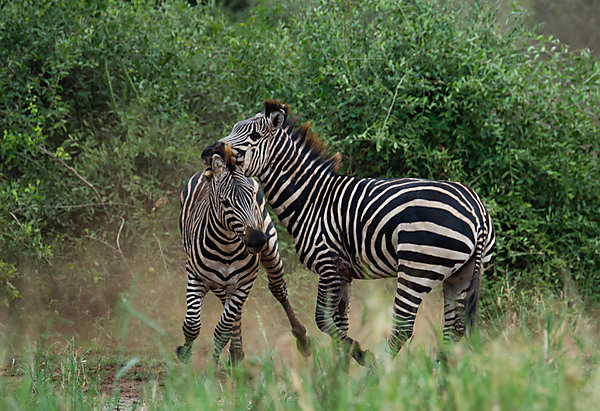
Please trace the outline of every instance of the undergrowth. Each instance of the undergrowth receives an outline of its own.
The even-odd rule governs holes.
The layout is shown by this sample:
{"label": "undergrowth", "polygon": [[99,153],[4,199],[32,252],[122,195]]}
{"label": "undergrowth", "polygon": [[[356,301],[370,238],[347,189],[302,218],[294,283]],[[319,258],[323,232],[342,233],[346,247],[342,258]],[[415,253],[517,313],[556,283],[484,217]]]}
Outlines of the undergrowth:
{"label": "undergrowth", "polygon": [[[174,358],[171,344],[158,343],[153,352],[141,353],[130,350],[97,352],[84,350],[73,340],[48,345],[45,339],[35,342],[20,358],[12,359],[3,351],[4,364],[9,363],[0,379],[0,407],[4,409],[95,409],[102,407],[161,409],[303,409],[446,409],[450,410],[517,409],[592,409],[600,398],[597,387],[600,382],[600,355],[596,343],[600,331],[597,322],[584,313],[575,301],[540,296],[526,307],[509,311],[478,328],[467,340],[440,350],[409,343],[395,359],[390,358],[383,345],[374,347],[379,361],[373,368],[362,368],[331,345],[328,338],[316,338],[312,357],[302,361],[291,361],[273,349],[250,353],[240,366],[232,370],[223,362],[216,368],[210,361],[203,367],[180,365]],[[148,328],[159,329],[160,325],[144,320]],[[137,390],[131,391],[132,384],[137,382]]]}

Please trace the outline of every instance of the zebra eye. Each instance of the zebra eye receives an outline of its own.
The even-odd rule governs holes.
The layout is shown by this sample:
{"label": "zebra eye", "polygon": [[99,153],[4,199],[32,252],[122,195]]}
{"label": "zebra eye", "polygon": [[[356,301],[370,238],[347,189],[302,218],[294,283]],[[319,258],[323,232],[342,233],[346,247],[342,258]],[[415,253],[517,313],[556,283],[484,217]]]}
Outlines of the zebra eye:
{"label": "zebra eye", "polygon": [[229,200],[225,198],[221,198],[221,201],[224,206],[229,207],[231,206],[231,204]]}
{"label": "zebra eye", "polygon": [[250,139],[254,140],[258,140],[261,136],[258,132],[255,131],[251,133],[249,137],[250,137]]}

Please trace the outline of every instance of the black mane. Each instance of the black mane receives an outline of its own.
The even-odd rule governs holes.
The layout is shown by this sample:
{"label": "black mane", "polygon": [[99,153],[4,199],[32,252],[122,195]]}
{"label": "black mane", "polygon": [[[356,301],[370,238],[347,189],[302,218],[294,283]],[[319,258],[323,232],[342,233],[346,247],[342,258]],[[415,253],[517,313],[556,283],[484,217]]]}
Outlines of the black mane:
{"label": "black mane", "polygon": [[325,164],[326,168],[336,174],[341,164],[341,155],[338,153],[330,157],[326,141],[310,130],[310,122],[303,123],[298,127],[296,127],[299,119],[296,117],[288,115],[286,121],[282,127],[283,131],[289,135],[295,141],[299,148],[309,152],[309,158],[318,160],[320,164]]}

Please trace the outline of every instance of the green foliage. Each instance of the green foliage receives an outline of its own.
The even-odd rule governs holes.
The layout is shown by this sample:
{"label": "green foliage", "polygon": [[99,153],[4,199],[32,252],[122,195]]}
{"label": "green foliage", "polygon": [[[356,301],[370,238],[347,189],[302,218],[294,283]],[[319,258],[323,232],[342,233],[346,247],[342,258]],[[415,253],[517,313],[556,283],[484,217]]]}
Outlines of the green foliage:
{"label": "green foliage", "polygon": [[488,284],[502,283],[507,275],[517,287],[558,289],[572,284],[589,296],[600,295],[600,262],[598,104],[600,97],[600,63],[584,51],[572,51],[556,39],[537,36],[522,25],[522,13],[515,7],[503,23],[498,23],[496,10],[483,1],[469,4],[423,0],[400,2],[387,0],[283,2],[261,1],[249,11],[238,10],[233,21],[219,10],[222,3],[234,7],[234,1],[190,7],[186,1],[85,2],[46,0],[4,3],[0,15],[0,117],[0,283],[4,284],[0,302],[8,305],[27,280],[23,264],[46,265],[45,261],[66,253],[83,238],[90,237],[111,244],[126,254],[133,251],[136,238],[152,234],[144,220],[169,199],[176,198],[185,178],[202,167],[199,154],[204,146],[225,134],[233,122],[261,110],[263,98],[283,98],[344,156],[344,171],[352,175],[392,177],[412,176],[458,180],[473,186],[490,209],[496,225],[498,245]]}
{"label": "green foliage", "polygon": [[[559,270],[572,270],[582,289],[598,283],[600,257],[597,191],[600,183],[600,172],[596,155],[598,127],[594,122],[600,96],[598,77],[593,77],[600,64],[585,54],[570,53],[558,42],[536,37],[513,20],[504,28],[495,24],[495,12],[482,8],[461,10],[419,3],[383,10],[368,24],[355,23],[364,12],[357,6],[343,12],[347,17],[346,36],[333,36],[339,42],[329,49],[338,65],[315,64],[331,68],[323,78],[333,82],[327,92],[309,100],[326,100],[318,105],[337,112],[342,98],[351,107],[343,111],[348,117],[338,120],[342,125],[329,121],[325,127],[325,135],[340,136],[339,146],[350,160],[349,169],[363,175],[413,176],[460,180],[472,185],[490,207],[496,224],[498,241],[496,264],[499,272],[509,269],[521,285],[561,285]],[[313,25],[328,30],[329,24],[341,26],[337,32],[344,32],[344,21],[328,22],[326,13]],[[573,250],[573,255],[564,255],[563,249]],[[342,78],[348,78],[348,85],[339,83]],[[359,163],[352,163],[354,158],[365,159]],[[367,63],[360,63],[361,52]],[[368,64],[378,59],[380,64]]]}
{"label": "green foliage", "polygon": [[[504,24],[497,23],[497,10],[480,1],[471,5],[443,4],[433,1],[392,2],[386,0],[363,2],[321,0],[290,7],[261,3],[247,24],[239,29],[238,39],[245,39],[256,64],[248,67],[239,59],[235,78],[239,101],[257,108],[255,94],[283,98],[344,154],[344,172],[358,176],[419,177],[462,181],[472,186],[483,198],[493,216],[498,238],[495,260],[488,276],[500,280],[507,273],[518,287],[559,289],[573,283],[587,296],[600,295],[600,197],[596,196],[600,188],[598,107],[600,102],[600,62],[585,51],[571,51],[557,39],[540,37],[522,25],[523,14],[515,7]],[[267,33],[261,27],[271,25]]]}
{"label": "green foliage", "polygon": [[114,244],[123,218],[127,222],[122,233],[122,239],[141,235],[137,223],[172,196],[177,196],[185,178],[201,167],[198,154],[212,138],[204,137],[218,116],[209,74],[216,69],[211,59],[213,36],[223,26],[218,12],[199,7],[193,10],[184,2],[174,2],[157,9],[152,2],[84,2],[73,0],[58,2],[45,0],[5,4],[0,15],[0,137],[0,228],[0,282],[8,284],[0,296],[4,305],[16,296],[20,281],[24,281],[23,264],[31,259],[39,264],[51,256],[50,242],[61,248],[70,248],[74,239],[97,233],[105,240]]}
{"label": "green foliage", "polygon": [[[451,3],[432,0],[310,1],[301,2],[261,1],[249,11],[237,10],[233,20],[216,5],[244,5],[244,1],[223,1],[190,7],[187,1],[31,0],[0,4],[0,305],[12,309],[3,328],[0,361],[7,366],[0,377],[0,409],[98,409],[143,405],[153,409],[195,408],[262,409],[388,409],[400,406],[433,409],[591,409],[598,403],[598,331],[575,298],[600,296],[599,133],[600,63],[585,51],[572,51],[556,39],[539,37],[522,25],[522,13],[515,8],[503,24],[486,2]],[[265,98],[283,98],[344,156],[344,171],[353,175],[391,177],[411,176],[459,180],[473,185],[493,214],[499,245],[486,279],[481,314],[486,320],[470,341],[451,347],[447,363],[436,363],[430,354],[409,346],[393,362],[385,363],[385,352],[376,352],[383,366],[365,371],[316,338],[313,357],[299,366],[274,360],[283,350],[259,355],[252,351],[233,378],[173,363],[172,349],[181,337],[179,326],[184,306],[185,269],[177,228],[177,197],[185,179],[201,167],[202,147],[227,133],[233,122],[258,112]],[[44,339],[19,360],[8,353],[45,323],[53,311],[52,338],[65,329],[108,347],[121,337],[117,360],[97,360],[70,341],[54,345]],[[293,306],[311,328],[316,283],[311,273],[292,268],[293,241],[283,232],[281,241]],[[385,324],[391,301],[380,294],[357,295],[370,336],[386,334],[375,325]],[[246,309],[267,312],[271,334],[282,334],[275,321],[276,302],[250,296]],[[125,404],[119,397],[119,383],[130,379],[140,383],[141,401]],[[140,348],[158,341],[160,366],[141,367]],[[537,290],[562,291],[573,300],[540,299]],[[268,289],[263,277],[255,286],[253,296],[265,296]],[[130,278],[137,278],[146,292],[136,293]],[[197,341],[198,361],[209,344]],[[111,319],[124,323],[121,329],[110,329]],[[130,359],[125,345],[136,347]]]}

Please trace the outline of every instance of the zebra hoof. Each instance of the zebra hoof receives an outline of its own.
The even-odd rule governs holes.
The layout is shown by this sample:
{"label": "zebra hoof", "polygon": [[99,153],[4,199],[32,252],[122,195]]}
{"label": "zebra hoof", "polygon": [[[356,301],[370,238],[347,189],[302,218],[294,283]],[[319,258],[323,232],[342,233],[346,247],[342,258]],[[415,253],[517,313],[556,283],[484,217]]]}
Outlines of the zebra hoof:
{"label": "zebra hoof", "polygon": [[309,336],[306,336],[302,339],[296,339],[296,343],[297,347],[300,352],[304,357],[308,357],[311,356],[312,352],[312,342]]}
{"label": "zebra hoof", "polygon": [[178,346],[176,350],[176,356],[177,358],[181,363],[188,364],[191,362],[191,353],[189,352],[186,353],[183,346]]}
{"label": "zebra hoof", "polygon": [[374,366],[376,363],[376,358],[373,353],[369,350],[357,350],[355,354],[353,356],[355,359],[361,366],[370,367]]}
{"label": "zebra hoof", "polygon": [[243,350],[239,349],[235,350],[230,350],[229,353],[229,364],[232,368],[236,366],[245,358],[245,354]]}

